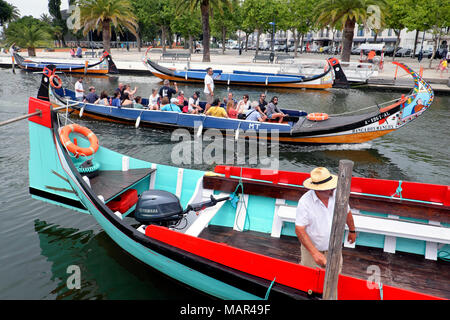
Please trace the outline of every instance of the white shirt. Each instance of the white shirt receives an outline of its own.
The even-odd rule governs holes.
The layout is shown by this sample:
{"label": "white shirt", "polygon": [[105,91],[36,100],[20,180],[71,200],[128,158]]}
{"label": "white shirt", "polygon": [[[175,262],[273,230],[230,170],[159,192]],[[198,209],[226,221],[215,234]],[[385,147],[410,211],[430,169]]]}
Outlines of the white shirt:
{"label": "white shirt", "polygon": [[154,97],[152,93],[149,98],[149,106],[153,106],[157,105],[158,97],[159,99],[159,94],[155,94],[157,95],[155,96]]}
{"label": "white shirt", "polygon": [[79,92],[76,90],[83,90],[83,86],[81,82],[77,81],[75,84],[75,95],[77,98],[82,97],[84,96],[84,92]]}
{"label": "white shirt", "polygon": [[238,113],[245,113],[251,109],[250,106],[250,102],[248,99],[246,103],[245,104],[244,100],[240,100],[237,105],[237,109]]}
{"label": "white shirt", "polygon": [[210,86],[213,93],[214,89],[214,82],[212,76],[211,76],[208,74],[207,73],[204,79],[205,86],[204,89],[204,93],[209,94],[211,93],[208,88],[208,83]]}
{"label": "white shirt", "polygon": [[199,106],[199,99],[198,97],[195,101],[193,97],[191,97],[189,98],[188,107],[188,111],[192,111],[194,110],[194,106]]}
{"label": "white shirt", "polygon": [[[319,251],[324,251],[328,250],[335,204],[335,198],[336,190],[334,190],[333,194],[328,201],[328,209],[317,196],[314,190],[310,190],[304,194],[299,201],[296,212],[296,220],[295,224],[299,226],[306,227],[306,232],[314,245]],[[350,206],[348,210],[350,211]]]}

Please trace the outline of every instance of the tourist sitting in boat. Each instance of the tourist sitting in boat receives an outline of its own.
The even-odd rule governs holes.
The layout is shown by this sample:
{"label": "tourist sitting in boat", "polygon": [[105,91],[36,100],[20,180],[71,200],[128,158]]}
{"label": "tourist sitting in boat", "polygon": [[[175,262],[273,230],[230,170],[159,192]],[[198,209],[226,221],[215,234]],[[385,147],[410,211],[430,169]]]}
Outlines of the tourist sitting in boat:
{"label": "tourist sitting in boat", "polygon": [[238,102],[237,107],[238,114],[242,114],[242,115],[246,113],[250,108],[250,104],[249,97],[246,93],[243,97],[243,99]]}
{"label": "tourist sitting in boat", "polygon": [[136,87],[132,90],[131,91],[131,86],[128,84],[124,86],[123,93],[128,93],[129,95],[130,96],[135,94],[137,90],[137,87]]}
{"label": "tourist sitting in boat", "polygon": [[142,105],[142,98],[141,96],[137,96],[135,99],[135,101],[133,107],[137,109],[142,109],[146,108]]}
{"label": "tourist sitting in boat", "polygon": [[89,86],[89,92],[86,96],[83,102],[93,104],[97,103],[97,102],[99,99],[98,95],[94,92],[96,91],[95,87],[91,86],[90,88]]}
{"label": "tourist sitting in boat", "polygon": [[133,103],[133,98],[126,92],[124,92],[124,94],[122,96],[121,106],[124,107],[132,107]]}
{"label": "tourist sitting in boat", "polygon": [[150,110],[159,110],[159,105],[160,97],[156,89],[152,89],[152,93],[149,98],[149,104],[148,106]]}
{"label": "tourist sitting in boat", "polygon": [[117,87],[115,91],[120,93],[122,96],[124,89],[124,85],[123,83],[119,83],[118,88]]}
{"label": "tourist sitting in boat", "polygon": [[206,111],[206,115],[210,115],[211,116],[228,118],[227,112],[226,112],[225,108],[221,107],[220,105],[220,101],[217,97],[212,103],[208,110]]}
{"label": "tourist sitting in boat", "polygon": [[228,117],[233,119],[237,119],[238,115],[238,113],[235,107],[235,102],[234,104],[233,100],[229,100],[227,104],[226,103],[226,108]]}
{"label": "tourist sitting in boat", "polygon": [[267,104],[268,104],[266,100],[265,102],[266,95],[263,93],[261,93],[258,103],[260,110],[260,111],[264,113],[266,109]]}
{"label": "tourist sitting in boat", "polygon": [[121,99],[120,101],[121,96],[120,92],[116,91],[115,90],[112,101],[111,102],[111,106],[120,107],[121,107]]}
{"label": "tourist sitting in boat", "polygon": [[97,101],[96,104],[100,105],[109,106],[109,102],[108,95],[106,91],[102,91],[100,97]]}
{"label": "tourist sitting in boat", "polygon": [[259,103],[257,101],[253,101],[251,104],[251,108],[247,111],[246,116],[246,120],[251,121],[257,121],[264,122],[267,118],[267,116],[263,113],[261,111],[259,107]]}
{"label": "tourist sitting in boat", "polygon": [[228,102],[231,101],[233,102],[233,106],[234,106],[238,103],[237,102],[233,97],[233,93],[232,92],[228,92],[228,93],[227,97],[223,99],[223,103],[226,105],[228,105]]}
{"label": "tourist sitting in boat", "polygon": [[181,110],[176,104],[177,99],[176,98],[172,98],[171,102],[169,104],[169,100],[167,96],[161,99],[161,105],[162,105],[160,110],[163,111],[170,111],[177,112],[181,113]]}
{"label": "tourist sitting in boat", "polygon": [[279,109],[277,105],[278,103],[278,97],[276,96],[274,96],[271,100],[269,104],[267,106],[266,111],[267,119],[270,120],[274,120],[278,119],[278,122],[281,123],[286,115]]}
{"label": "tourist sitting in boat", "polygon": [[197,114],[202,112],[204,110],[200,107],[199,102],[199,98],[200,92],[196,91],[189,99],[188,104],[188,113],[193,114]]}
{"label": "tourist sitting in boat", "polygon": [[177,99],[177,103],[176,104],[182,109],[186,104],[187,106],[187,102],[183,91],[179,91]]}

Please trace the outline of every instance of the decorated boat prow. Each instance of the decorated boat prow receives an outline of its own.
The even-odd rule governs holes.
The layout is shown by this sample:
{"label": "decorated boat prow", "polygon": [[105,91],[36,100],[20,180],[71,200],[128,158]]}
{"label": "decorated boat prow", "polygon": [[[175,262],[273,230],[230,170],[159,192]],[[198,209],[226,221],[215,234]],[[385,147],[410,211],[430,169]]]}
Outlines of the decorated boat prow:
{"label": "decorated boat prow", "polygon": [[[325,270],[306,267],[298,264],[299,244],[288,225],[292,222],[289,217],[295,209],[294,201],[305,191],[300,185],[302,173],[218,166],[213,172],[179,168],[145,161],[127,156],[102,146],[102,137],[97,137],[94,132],[71,121],[65,114],[53,111],[51,102],[30,97],[28,113],[33,114],[39,109],[40,114],[29,117],[30,156],[29,165],[30,193],[34,198],[90,214],[107,234],[125,251],[152,268],[179,282],[213,297],[223,299],[257,300],[318,299],[322,298]],[[372,251],[363,251],[375,235],[382,237],[407,237],[427,243],[446,244],[450,243],[448,226],[410,222],[382,219],[378,216],[361,216],[354,221],[358,232],[371,234],[361,246],[347,250],[344,264],[360,271],[360,277],[344,274],[339,275],[338,299],[445,299],[450,268],[443,268],[439,273],[436,265],[431,263],[423,267],[428,260],[416,254],[415,260],[399,255],[378,251],[378,255],[389,254],[388,265],[405,267],[400,271],[401,279],[410,278],[410,283],[367,282],[367,271],[357,253],[362,249],[364,255],[370,255]],[[448,186],[420,185],[421,193],[404,193],[421,201],[420,205],[431,214],[427,219],[448,222],[449,200]],[[383,210],[390,210],[383,193],[378,195],[375,186],[387,193],[385,181],[374,179],[360,181],[354,177],[358,194],[352,195],[357,201],[352,204],[355,209],[367,207],[370,203],[384,203]],[[413,199],[393,199],[396,205],[393,214],[402,215],[406,208],[414,207]],[[415,225],[407,232],[387,233],[386,225],[398,224],[391,229],[399,231],[398,223]],[[424,269],[438,279],[424,288],[418,278],[423,277]],[[420,268],[414,266],[417,259],[421,259]]]}
{"label": "decorated boat prow", "polygon": [[33,72],[42,72],[47,65],[54,65],[56,72],[61,73],[78,73],[94,75],[119,74],[119,72],[111,56],[108,52],[104,51],[104,52],[99,62],[91,63],[87,60],[83,63],[76,62],[72,63],[66,62],[62,63],[46,61],[41,62],[39,61],[34,61],[24,58],[17,53],[14,53],[14,59],[18,66],[22,69],[26,71]]}

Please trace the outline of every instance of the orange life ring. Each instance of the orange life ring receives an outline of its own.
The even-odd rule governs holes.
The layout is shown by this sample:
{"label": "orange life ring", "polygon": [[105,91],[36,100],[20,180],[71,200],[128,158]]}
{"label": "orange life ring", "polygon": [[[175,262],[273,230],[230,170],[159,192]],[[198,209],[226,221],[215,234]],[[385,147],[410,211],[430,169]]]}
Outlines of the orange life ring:
{"label": "orange life ring", "polygon": [[[99,143],[98,139],[94,133],[89,129],[76,124],[65,125],[61,130],[60,135],[61,143],[72,153],[76,156],[83,155],[88,156],[92,155],[97,151],[99,147]],[[81,134],[88,138],[90,145],[88,148],[83,148],[75,144],[70,140],[69,135],[72,132],[76,132]]]}
{"label": "orange life ring", "polygon": [[[49,79],[50,85],[55,88],[58,89],[62,87],[62,82],[59,76],[55,74],[52,74]],[[58,81],[58,85],[55,84],[54,79],[56,79]]]}
{"label": "orange life ring", "polygon": [[307,119],[313,121],[323,121],[328,119],[329,118],[328,114],[324,113],[311,113],[307,115]]}

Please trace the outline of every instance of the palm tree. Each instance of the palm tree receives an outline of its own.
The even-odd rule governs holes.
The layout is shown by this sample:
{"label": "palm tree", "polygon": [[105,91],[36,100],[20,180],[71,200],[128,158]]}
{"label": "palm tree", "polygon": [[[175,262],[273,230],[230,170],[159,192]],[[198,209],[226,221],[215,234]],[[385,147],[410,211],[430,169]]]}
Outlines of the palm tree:
{"label": "palm tree", "polygon": [[364,25],[372,15],[368,9],[372,5],[377,7],[381,10],[379,12],[384,15],[386,5],[384,0],[322,0],[317,7],[317,12],[319,13],[317,21],[320,26],[323,27],[327,26],[343,28],[343,45],[341,57],[341,61],[349,62],[350,58],[354,33],[355,24]]}
{"label": "palm tree", "polygon": [[83,30],[83,35],[86,36],[90,30],[102,31],[103,45],[105,50],[110,52],[111,30],[111,25],[113,25],[120,33],[124,27],[127,29],[137,37],[137,31],[138,25],[137,20],[134,14],[130,0],[80,0],[79,4],[80,10],[80,19]]}
{"label": "palm tree", "polygon": [[188,8],[193,12],[196,8],[200,7],[202,22],[203,42],[202,40],[203,50],[203,62],[210,62],[210,22],[209,22],[211,14],[212,8],[214,7],[220,11],[223,5],[226,5],[231,8],[231,4],[229,0],[178,0],[178,11]]}
{"label": "palm tree", "polygon": [[20,14],[18,8],[14,6],[3,0],[0,0],[0,26],[4,26],[6,22],[7,23],[16,20],[20,17]]}
{"label": "palm tree", "polygon": [[46,26],[40,21],[30,16],[27,16],[13,22],[11,22],[5,32],[6,40],[9,45],[14,43],[20,47],[27,48],[29,56],[36,56],[35,49],[37,47],[44,46],[48,46],[51,42],[51,38],[47,31]]}

